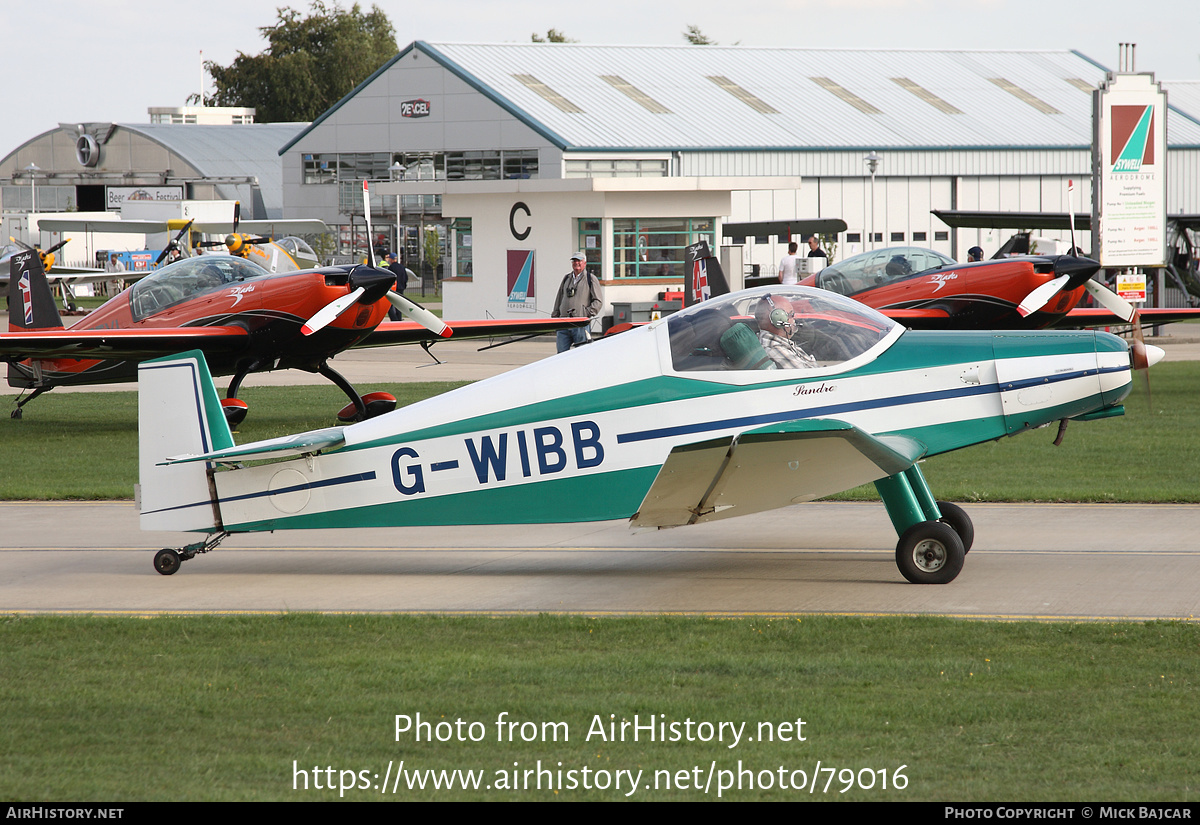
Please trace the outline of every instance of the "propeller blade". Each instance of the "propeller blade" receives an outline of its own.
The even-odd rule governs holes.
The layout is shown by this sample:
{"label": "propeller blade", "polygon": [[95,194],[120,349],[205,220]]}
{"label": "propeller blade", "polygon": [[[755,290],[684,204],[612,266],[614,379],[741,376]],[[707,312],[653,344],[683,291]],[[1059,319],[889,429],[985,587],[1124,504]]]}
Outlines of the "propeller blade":
{"label": "propeller blade", "polygon": [[386,295],[387,299],[404,315],[440,337],[450,337],[454,332],[448,325],[429,310],[393,291],[389,291]]}
{"label": "propeller blade", "polygon": [[176,235],[164,248],[155,262],[155,266],[158,266],[167,256],[172,248],[178,248],[177,245],[181,239],[190,229],[195,220],[192,219],[180,229]]}
{"label": "propeller blade", "polygon": [[1090,279],[1083,284],[1087,290],[1097,302],[1115,314],[1127,323],[1132,323],[1137,314],[1136,308],[1105,286]]}
{"label": "propeller blade", "polygon": [[1031,291],[1016,309],[1023,318],[1039,310],[1044,306],[1067,285],[1070,275],[1061,275]]}
{"label": "propeller blade", "polygon": [[232,232],[236,235],[239,222],[240,222],[240,201],[235,201],[233,216],[233,225]]}
{"label": "propeller blade", "polygon": [[365,291],[361,286],[353,291],[332,301],[316,313],[302,326],[301,331],[303,335],[308,336],[313,334],[322,329],[337,318],[342,312],[355,303]]}
{"label": "propeller blade", "polygon": [[67,243],[71,239],[65,238],[58,243],[43,251],[43,255],[48,255],[55,252]]}
{"label": "propeller blade", "polygon": [[364,210],[364,215],[366,226],[367,250],[367,265],[373,268],[377,267],[374,255],[374,244],[372,236],[368,181],[363,179],[362,187]]}

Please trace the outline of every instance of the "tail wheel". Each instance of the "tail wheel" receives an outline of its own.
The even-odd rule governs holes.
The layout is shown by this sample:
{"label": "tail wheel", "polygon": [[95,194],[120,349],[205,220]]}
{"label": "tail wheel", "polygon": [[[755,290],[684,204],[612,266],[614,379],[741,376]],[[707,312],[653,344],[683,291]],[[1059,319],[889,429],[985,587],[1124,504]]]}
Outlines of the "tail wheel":
{"label": "tail wheel", "polygon": [[912,526],[901,536],[896,549],[896,563],[901,574],[910,582],[917,584],[944,584],[953,581],[962,569],[965,558],[963,543],[953,528],[939,521],[927,521]]}
{"label": "tail wheel", "polygon": [[969,552],[973,544],[974,536],[974,529],[972,521],[964,510],[956,504],[938,500],[937,505],[942,516],[939,521],[948,525],[957,533],[963,545],[964,553]]}
{"label": "tail wheel", "polygon": [[163,575],[168,576],[173,574],[179,570],[182,560],[179,554],[175,551],[171,549],[162,549],[156,553],[153,564],[156,571]]}

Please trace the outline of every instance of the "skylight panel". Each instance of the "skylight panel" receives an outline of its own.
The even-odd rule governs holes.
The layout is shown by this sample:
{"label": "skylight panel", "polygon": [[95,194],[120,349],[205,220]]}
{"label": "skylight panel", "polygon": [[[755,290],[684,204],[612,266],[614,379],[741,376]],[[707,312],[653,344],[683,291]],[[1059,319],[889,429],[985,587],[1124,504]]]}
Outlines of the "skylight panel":
{"label": "skylight panel", "polygon": [[908,78],[902,77],[893,77],[891,80],[925,102],[946,114],[964,114],[961,110],[941,98],[932,92]]}
{"label": "skylight panel", "polygon": [[633,85],[616,75],[602,75],[600,78],[650,112],[657,114],[670,114],[670,110]]}
{"label": "skylight panel", "polygon": [[1017,98],[1045,114],[1061,114],[1060,111],[1005,78],[988,78],[990,82]]}
{"label": "skylight panel", "polygon": [[882,111],[827,77],[812,77],[811,80],[849,104],[861,111],[868,114],[882,114]]}
{"label": "skylight panel", "polygon": [[1082,91],[1091,92],[1096,88],[1095,85],[1088,82],[1080,78],[1074,77],[1065,78],[1066,82],[1074,86]]}
{"label": "skylight panel", "polygon": [[534,92],[564,112],[569,113],[583,113],[584,110],[564,97],[553,89],[530,74],[514,74],[513,77]]}
{"label": "skylight panel", "polygon": [[708,79],[741,101],[762,114],[777,114],[780,112],[738,84],[724,76],[708,76]]}

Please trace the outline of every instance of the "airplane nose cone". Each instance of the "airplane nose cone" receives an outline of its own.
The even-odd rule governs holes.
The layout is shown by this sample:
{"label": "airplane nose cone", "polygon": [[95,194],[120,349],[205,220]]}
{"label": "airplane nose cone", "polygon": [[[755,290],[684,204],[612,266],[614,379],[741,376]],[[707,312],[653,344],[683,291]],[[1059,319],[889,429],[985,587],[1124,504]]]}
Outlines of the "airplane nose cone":
{"label": "airplane nose cone", "polygon": [[1165,355],[1165,350],[1158,346],[1146,344],[1145,350],[1147,365],[1152,366],[1162,360]]}

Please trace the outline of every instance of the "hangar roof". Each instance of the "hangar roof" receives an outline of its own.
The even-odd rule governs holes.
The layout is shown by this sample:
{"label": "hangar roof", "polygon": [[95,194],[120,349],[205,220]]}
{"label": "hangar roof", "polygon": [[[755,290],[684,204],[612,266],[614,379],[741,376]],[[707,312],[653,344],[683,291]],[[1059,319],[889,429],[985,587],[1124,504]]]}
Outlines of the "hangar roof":
{"label": "hangar roof", "polygon": [[[1108,69],[1076,51],[808,49],[766,47],[428,43],[415,41],[311,125],[314,129],[343,103],[415,49],[425,53],[559,147],[570,151],[897,149],[996,148],[1086,148],[1091,140],[1091,91]],[[1168,125],[1170,145],[1200,146],[1200,105],[1188,115],[1176,110]]]}
{"label": "hangar roof", "polygon": [[279,148],[298,134],[307,123],[256,123],[235,125],[172,124],[117,124],[123,129],[140,134],[162,145],[186,160],[205,176],[218,177],[256,176],[269,216],[282,215],[282,166],[278,154]]}

